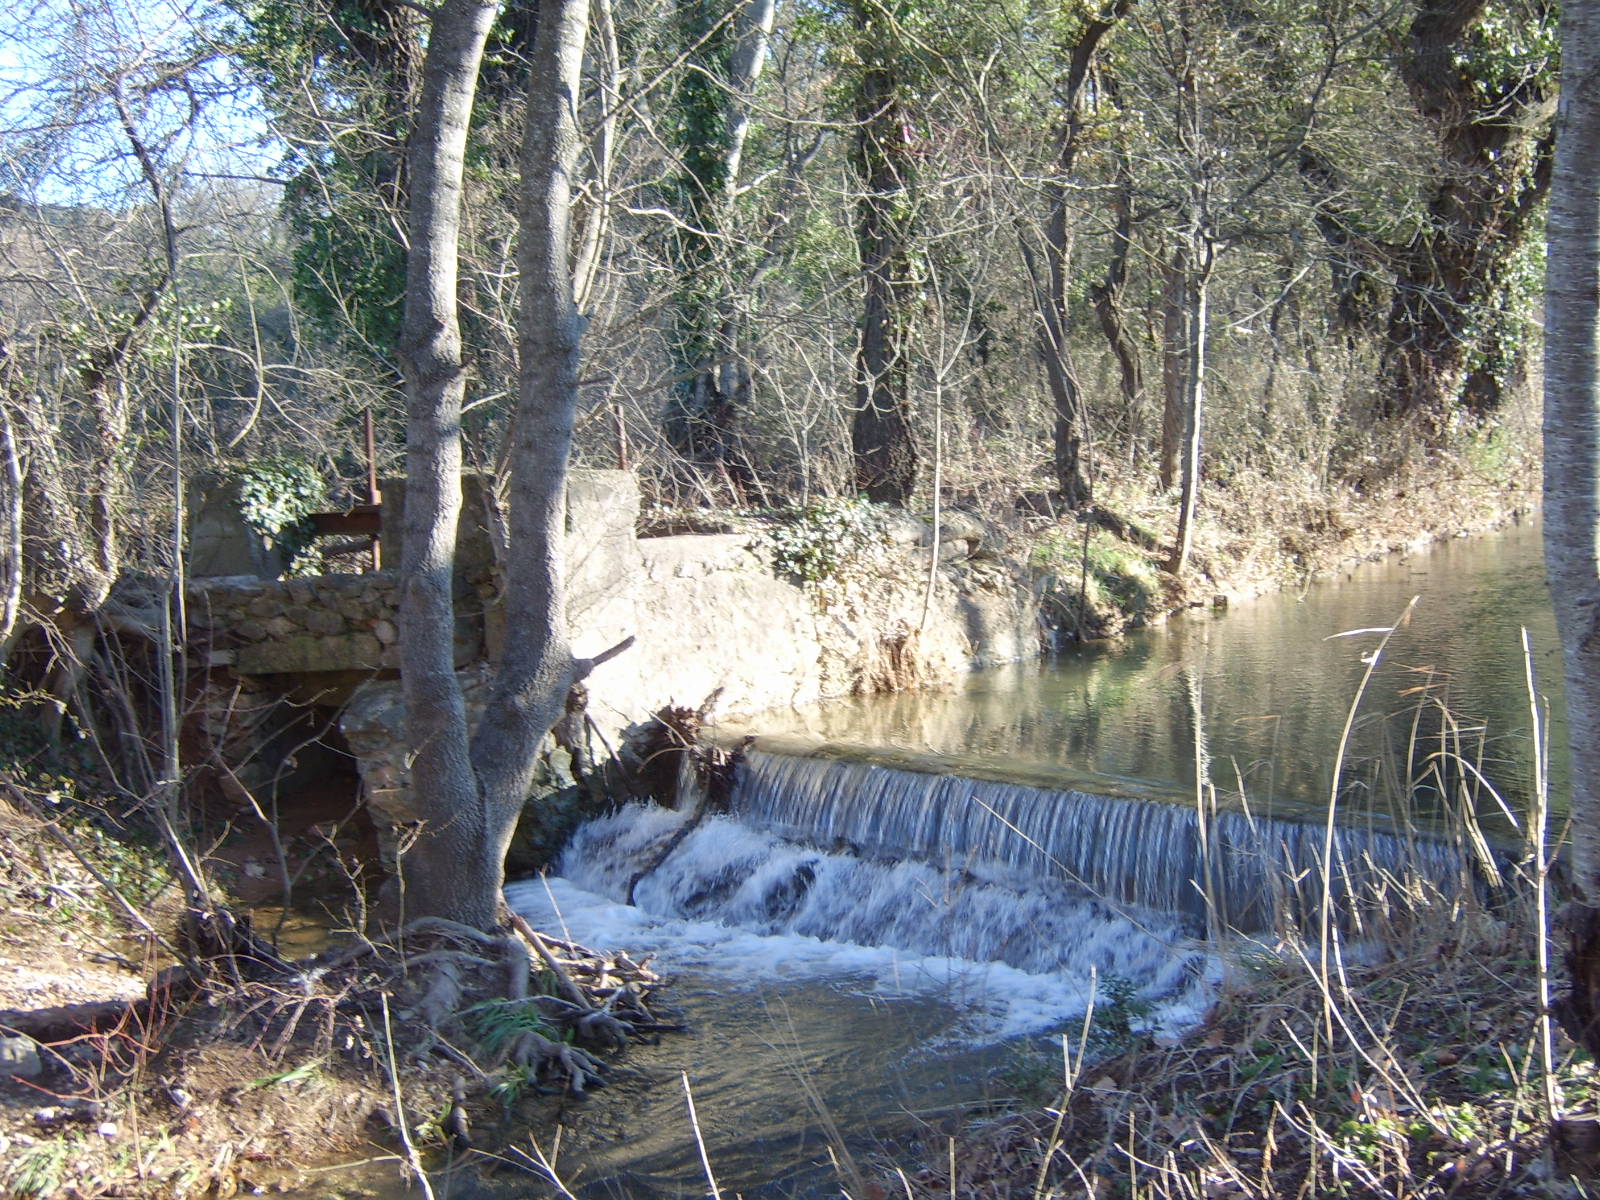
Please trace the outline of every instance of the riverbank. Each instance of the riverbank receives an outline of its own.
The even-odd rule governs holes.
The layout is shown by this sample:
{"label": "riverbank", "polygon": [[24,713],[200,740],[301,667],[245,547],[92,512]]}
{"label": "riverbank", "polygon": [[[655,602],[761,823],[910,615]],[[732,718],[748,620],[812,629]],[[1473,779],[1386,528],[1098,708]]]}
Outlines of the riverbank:
{"label": "riverbank", "polygon": [[884,1194],[965,1200],[1052,1197],[1092,1200],[1112,1196],[1260,1199],[1325,1194],[1379,1198],[1526,1196],[1588,1198],[1600,1166],[1596,1065],[1557,1032],[1545,1060],[1531,878],[1522,875],[1511,884],[1516,896],[1505,908],[1464,911],[1419,887],[1408,896],[1409,913],[1376,960],[1334,946],[1325,964],[1316,945],[1286,941],[1267,953],[1241,958],[1203,1025],[1175,1041],[1134,1034],[1124,1051],[1096,1061],[1070,1031],[1055,1052],[1033,1052],[1036,1103],[926,1139],[918,1170],[894,1164],[885,1171]]}
{"label": "riverbank", "polygon": [[[880,1165],[879,1194],[969,1200],[1215,1197],[1242,1200],[1325,1194],[1371,1197],[1591,1196],[1600,1167],[1600,1088],[1593,1061],[1555,1028],[1546,1047],[1539,979],[1538,880],[1531,860],[1512,868],[1493,908],[1461,908],[1418,880],[1396,881],[1392,924],[1346,955],[1336,941],[1325,958],[1313,929],[1240,953],[1204,1024],[1175,1040],[1132,1031],[1110,1054],[1088,1024],[1030,1052],[1014,1074],[1035,1090],[1034,1101],[976,1118],[958,1130],[929,1129],[918,1154]],[[1197,575],[1158,612],[1141,607],[1154,555],[1129,542],[1085,556],[1088,563],[1139,564],[1102,591],[1101,629],[1111,633],[1200,604],[1224,605],[1342,575],[1386,555],[1416,553],[1441,540],[1482,534],[1537,510],[1536,471],[1528,460],[1502,461],[1491,475],[1469,471],[1464,462],[1440,459],[1365,495],[1351,489],[1336,504],[1265,506],[1261,499],[1212,492],[1212,513],[1198,536]],[[1160,537],[1167,529],[1135,500],[1123,509],[1136,521],[1147,516]]]}
{"label": "riverbank", "polygon": [[344,1197],[391,1194],[414,1185],[431,1195],[472,1195],[477,1164],[515,1152],[543,1094],[581,1097],[608,1073],[602,1061],[629,1043],[679,1030],[669,1010],[651,1008],[660,977],[619,950],[600,954],[517,923],[504,937],[425,917],[376,942],[351,930],[306,960],[282,959],[272,929],[220,901],[203,912],[183,904],[156,847],[105,833],[113,814],[88,796],[47,793],[25,783],[7,782],[0,795],[0,1099],[0,1195],[23,1197],[176,1197],[297,1192]]}
{"label": "riverbank", "polygon": [[[292,1185],[292,1178],[271,1175],[273,1164],[381,1157],[396,1174],[405,1152],[402,1129],[440,1166],[450,1163],[450,1133],[438,1120],[453,1108],[453,1068],[402,1072],[402,1103],[396,1107],[381,1055],[356,1064],[330,1058],[312,1042],[231,1043],[191,1031],[182,1042],[166,1027],[119,1031],[96,1042],[100,1051],[116,1049],[115,1065],[90,1081],[55,1079],[44,1101],[35,1083],[6,1086],[0,1133],[9,1140],[5,1185],[17,1194],[162,1195]],[[1526,493],[1480,488],[1450,491],[1447,478],[1418,474],[1383,497],[1351,495],[1348,504],[1298,512],[1296,522],[1274,527],[1259,522],[1270,498],[1237,485],[1218,490],[1198,542],[1200,570],[1180,589],[1155,573],[1160,551],[1101,526],[1090,526],[1090,568],[1109,593],[1110,626],[1157,620],[1187,605],[1257,593],[1276,583],[1297,585],[1377,553],[1483,527],[1506,512],[1487,503],[1491,494],[1526,502]],[[65,981],[51,1003],[96,1002],[138,992],[165,961],[157,951],[118,952],[103,974],[81,974],[82,965],[122,935],[120,918],[102,896],[93,922],[77,908],[59,912],[52,898],[97,896],[98,882],[41,827],[12,822],[8,861],[15,876],[7,896],[15,916],[5,935],[12,982],[24,980],[23,966]],[[1082,522],[1022,520],[1018,536],[1062,546],[1059,586],[1069,588],[1072,568],[1083,571]],[[479,1148],[495,1153],[523,1140],[523,1130],[478,1088],[471,1106],[471,1123],[491,1132]],[[1129,495],[1114,512],[1129,528],[1142,528],[1158,542],[1166,532],[1157,502]],[[1283,981],[1273,981],[1255,993],[1242,986],[1226,994],[1219,1010],[1237,1002],[1239,1023]],[[1428,504],[1394,516],[1386,506],[1416,486],[1427,488]],[[39,1008],[41,998],[20,988],[0,998],[0,1008]],[[1165,1078],[1153,1066],[1135,1065],[1128,1079]],[[1146,575],[1155,581],[1142,595],[1131,583]],[[163,934],[171,912],[151,920]]]}
{"label": "riverbank", "polygon": [[1046,615],[1064,638],[1109,637],[1164,620],[1189,607],[1230,604],[1339,577],[1362,563],[1419,550],[1434,542],[1485,533],[1539,508],[1539,460],[1524,444],[1509,438],[1492,441],[1492,451],[1471,441],[1457,454],[1419,455],[1393,464],[1393,470],[1366,484],[1329,482],[1315,488],[1283,486],[1259,479],[1236,479],[1208,489],[1196,529],[1191,565],[1182,580],[1163,573],[1177,527],[1173,499],[1112,475],[1101,482],[1095,511],[1105,519],[1083,521],[1070,517],[1021,517],[1014,535],[1017,557],[1025,559],[1040,581]]}

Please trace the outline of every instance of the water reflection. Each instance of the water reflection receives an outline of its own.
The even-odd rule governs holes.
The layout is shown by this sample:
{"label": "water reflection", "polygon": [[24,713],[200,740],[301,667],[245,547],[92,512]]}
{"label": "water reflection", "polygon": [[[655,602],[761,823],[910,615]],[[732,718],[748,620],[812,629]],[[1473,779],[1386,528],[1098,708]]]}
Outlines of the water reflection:
{"label": "water reflection", "polygon": [[[1421,553],[1362,566],[1339,581],[1218,611],[1198,610],[1121,642],[1089,645],[1048,660],[978,673],[948,692],[899,694],[766,713],[743,724],[753,730],[981,759],[1028,769],[1052,766],[1192,788],[1199,771],[1221,789],[1242,791],[1252,803],[1289,806],[1326,804],[1343,726],[1380,632],[1400,619],[1414,595],[1419,602],[1390,639],[1358,713],[1341,782],[1344,801],[1383,808],[1405,787],[1427,808],[1474,778],[1456,767],[1456,754],[1483,763],[1484,774],[1509,797],[1524,796],[1532,778],[1531,727],[1519,630],[1529,627],[1538,679],[1555,713],[1561,712],[1559,662],[1537,523],[1527,522],[1493,536],[1448,542]],[[1560,753],[1553,771],[1557,806],[1564,805],[1565,774]],[[1565,731],[1556,727],[1551,745],[1562,746]],[[1497,807],[1480,793],[1480,811]]]}

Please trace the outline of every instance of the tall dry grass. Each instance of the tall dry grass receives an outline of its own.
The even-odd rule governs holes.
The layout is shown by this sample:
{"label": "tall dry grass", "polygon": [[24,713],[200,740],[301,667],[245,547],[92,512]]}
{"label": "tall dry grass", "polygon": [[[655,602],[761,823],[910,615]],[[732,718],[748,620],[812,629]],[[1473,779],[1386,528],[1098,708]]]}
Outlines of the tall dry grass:
{"label": "tall dry grass", "polygon": [[[1226,981],[1202,1027],[1175,1039],[1145,1037],[1112,1059],[1084,1062],[1087,1033],[1062,1036],[1062,1071],[1053,1096],[1037,1108],[972,1125],[955,1142],[932,1136],[920,1171],[895,1168],[872,1193],[958,1200],[1107,1200],[1261,1200],[1326,1196],[1427,1200],[1498,1196],[1585,1197],[1595,1193],[1600,1160],[1551,1132],[1597,1119],[1600,1091],[1594,1061],[1558,1035],[1549,1018],[1551,876],[1562,833],[1551,829],[1543,707],[1527,654],[1534,785],[1520,812],[1498,795],[1482,769],[1483,738],[1445,712],[1432,735],[1413,717],[1411,740],[1384,761],[1340,766],[1400,789],[1392,799],[1399,825],[1410,837],[1450,837],[1479,887],[1402,870],[1373,875],[1359,901],[1361,942],[1346,941],[1353,923],[1334,919],[1332,872],[1323,871],[1323,905],[1318,924],[1254,942],[1224,937],[1219,944],[1230,963]],[[1427,778],[1448,801],[1445,817],[1411,811],[1412,785]],[[1485,833],[1484,809],[1500,813],[1522,835],[1520,848]],[[1330,801],[1328,850],[1338,802],[1337,778]],[[1417,703],[1438,704],[1425,690]]]}

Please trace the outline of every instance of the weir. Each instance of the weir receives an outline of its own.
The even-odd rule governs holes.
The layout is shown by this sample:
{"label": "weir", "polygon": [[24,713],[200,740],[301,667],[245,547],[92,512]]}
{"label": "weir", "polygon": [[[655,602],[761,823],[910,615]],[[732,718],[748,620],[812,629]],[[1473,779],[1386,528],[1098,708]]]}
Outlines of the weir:
{"label": "weir", "polygon": [[[1326,828],[1306,821],[1228,811],[1201,815],[1183,803],[892,767],[867,759],[779,753],[753,748],[738,761],[728,812],[705,816],[696,799],[680,810],[633,807],[581,829],[561,861],[561,873],[576,886],[619,900],[632,895],[641,909],[664,916],[713,921],[761,934],[792,935],[1014,967],[1027,972],[1127,978],[1152,998],[1182,992],[1202,971],[1201,939],[1224,929],[1256,934],[1291,922],[1312,929],[1321,907]],[[1473,887],[1468,862],[1444,837],[1399,833],[1370,822],[1334,829],[1332,898],[1336,925],[1349,930],[1356,917],[1418,875],[1447,893]]]}
{"label": "weir", "polygon": [[[871,761],[776,754],[752,748],[741,761],[731,805],[740,819],[816,845],[844,844],[866,857],[934,861],[1026,879],[1056,879],[1077,885],[1100,900],[1180,916],[1196,934],[1219,928],[1255,934],[1285,923],[1308,929],[1320,919],[1324,865],[1330,846],[1326,821],[1224,808],[1202,814],[1196,804],[1072,788],[1055,788],[890,767]],[[1453,843],[1438,832],[1401,831],[1372,814],[1353,814],[1333,827],[1331,897],[1336,923],[1341,925],[1407,878],[1421,878],[1449,894],[1472,886],[1473,870]]]}

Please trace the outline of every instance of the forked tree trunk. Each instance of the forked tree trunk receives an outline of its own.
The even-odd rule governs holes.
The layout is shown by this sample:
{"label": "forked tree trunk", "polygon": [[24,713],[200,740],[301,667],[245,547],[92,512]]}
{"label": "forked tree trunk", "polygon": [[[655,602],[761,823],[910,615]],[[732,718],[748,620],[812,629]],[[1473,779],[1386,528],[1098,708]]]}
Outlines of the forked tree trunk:
{"label": "forked tree trunk", "polygon": [[524,206],[520,245],[519,392],[511,460],[510,541],[517,550],[506,570],[507,626],[518,631],[498,666],[485,712],[469,745],[463,698],[453,670],[451,581],[455,527],[461,501],[459,422],[463,383],[455,294],[462,160],[476,74],[494,5],[481,0],[444,0],[431,39],[412,159],[412,215],[405,345],[410,409],[401,656],[407,734],[413,752],[409,803],[423,827],[402,863],[406,917],[433,914],[488,929],[499,920],[505,853],[528,792],[541,741],[554,723],[573,680],[590,666],[574,662],[567,643],[561,566],[566,472],[577,399],[577,365],[582,323],[574,304],[570,240],[572,176],[579,149],[576,118],[589,0],[543,0],[531,60],[523,164]]}
{"label": "forked tree trunk", "polygon": [[[1101,44],[1131,7],[1134,0],[1117,0],[1104,15],[1088,19],[1069,54],[1068,68],[1060,92],[1062,115],[1055,130],[1055,161],[1045,188],[1048,204],[1040,252],[1036,252],[1029,233],[1021,231],[1021,248],[1031,280],[1038,315],[1037,338],[1053,403],[1053,470],[1058,496],[1067,508],[1077,508],[1090,501],[1090,485],[1083,466],[1083,448],[1088,422],[1081,388],[1071,357],[1068,339],[1071,313],[1072,181],[1085,127],[1083,98],[1090,71]],[[1045,260],[1042,272],[1038,260],[1041,251]]]}
{"label": "forked tree trunk", "polygon": [[1120,393],[1124,409],[1127,441],[1131,455],[1139,441],[1137,423],[1143,388],[1142,368],[1137,348],[1122,315],[1122,303],[1134,239],[1131,172],[1125,155],[1119,159],[1117,191],[1113,206],[1116,215],[1111,252],[1104,282],[1091,286],[1090,295],[1104,337],[1118,364]]}
{"label": "forked tree trunk", "polygon": [[1600,10],[1576,2],[1563,7],[1561,19],[1562,80],[1557,146],[1548,225],[1548,262],[1546,288],[1544,537],[1548,574],[1563,650],[1572,774],[1572,876],[1580,901],[1570,916],[1572,991],[1560,1007],[1568,1032],[1592,1053],[1600,1054],[1600,737],[1600,522],[1600,270]]}
{"label": "forked tree trunk", "polygon": [[589,0],[543,0],[531,69],[522,168],[524,195],[518,258],[520,285],[518,396],[510,480],[510,540],[516,550],[507,566],[504,599],[507,626],[519,635],[509,639],[472,747],[488,834],[481,858],[485,884],[498,901],[506,851],[531,785],[540,743],[560,715],[571,684],[589,665],[574,662],[567,640],[563,562],[567,467],[577,409],[580,344],[584,323],[574,302],[570,225],[573,176],[580,149],[577,115]]}

